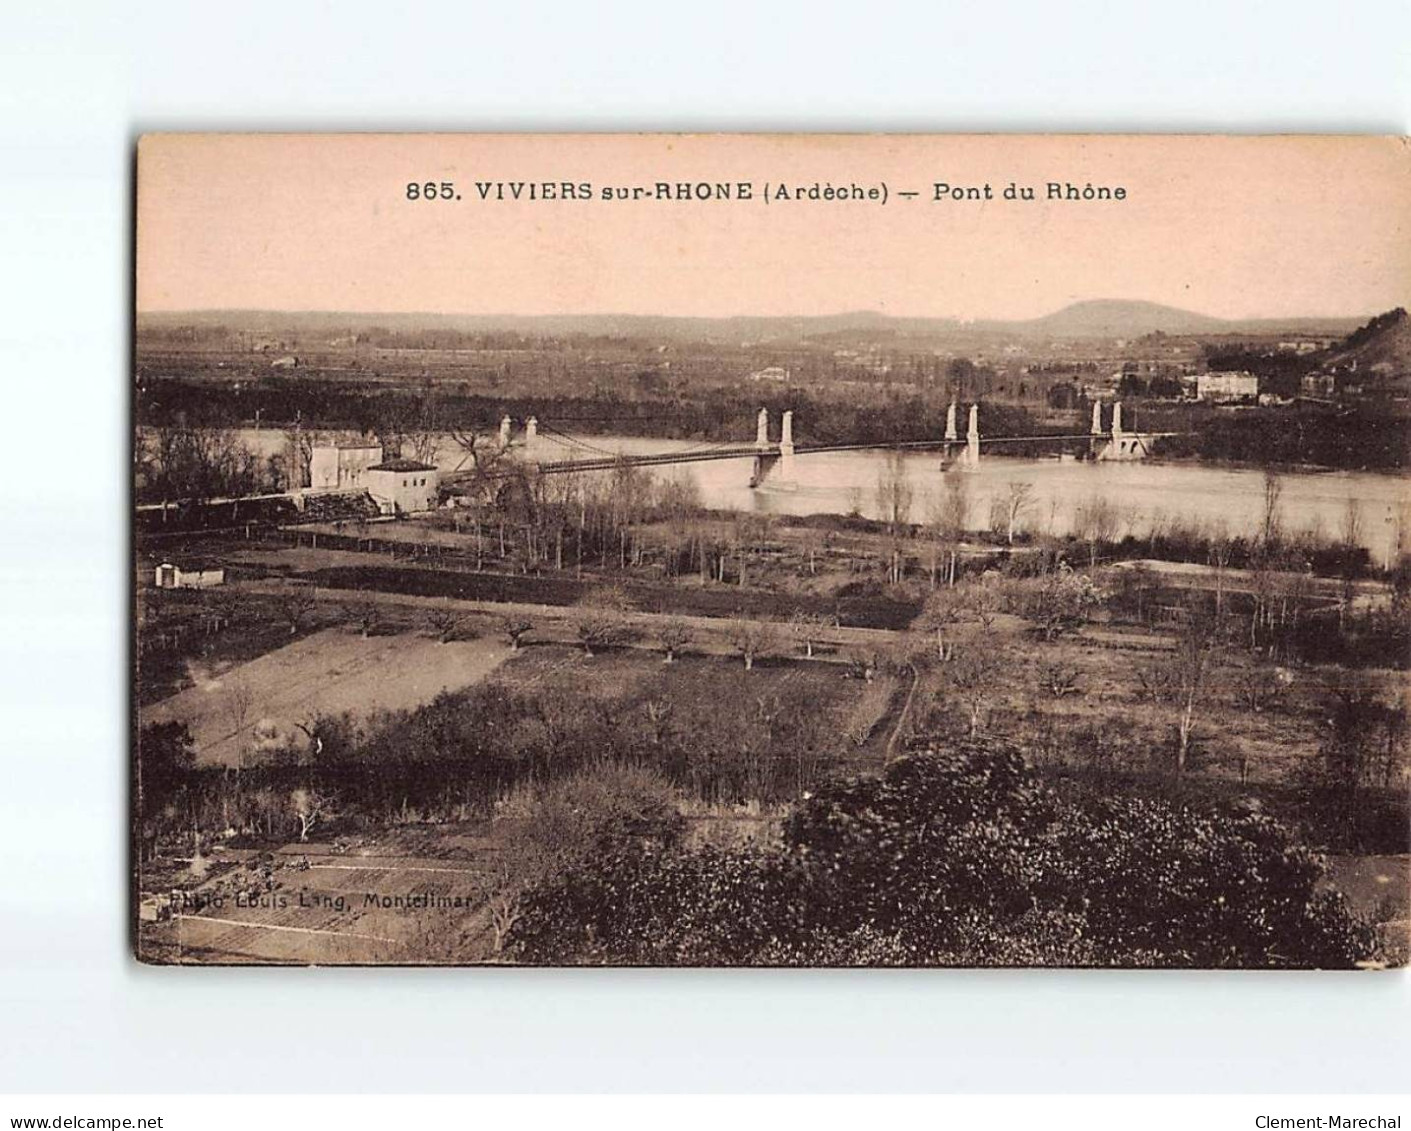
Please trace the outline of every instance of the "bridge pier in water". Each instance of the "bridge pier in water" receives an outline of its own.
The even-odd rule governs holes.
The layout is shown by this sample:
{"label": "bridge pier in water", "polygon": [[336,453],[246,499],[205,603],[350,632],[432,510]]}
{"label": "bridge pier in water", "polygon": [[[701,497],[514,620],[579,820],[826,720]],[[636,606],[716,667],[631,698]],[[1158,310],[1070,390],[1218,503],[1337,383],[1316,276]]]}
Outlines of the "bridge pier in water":
{"label": "bridge pier in water", "polygon": [[760,486],[768,475],[779,456],[777,452],[771,450],[769,438],[769,414],[767,408],[760,408],[757,418],[757,431],[755,443],[756,452],[749,482],[750,489]]}
{"label": "bridge pier in water", "polygon": [[980,462],[980,436],[978,420],[978,404],[972,404],[969,408],[967,433],[965,439],[965,446],[956,458],[954,451],[960,440],[957,421],[958,405],[953,401],[948,405],[941,468],[942,472],[956,465],[965,470],[977,470]]}
{"label": "bridge pier in water", "polygon": [[1144,459],[1150,454],[1150,437],[1145,434],[1125,431],[1122,419],[1122,405],[1119,400],[1113,404],[1111,427],[1110,431],[1104,431],[1102,427],[1101,401],[1094,403],[1093,408],[1090,448],[1094,459],[1101,462],[1118,461],[1130,461]]}
{"label": "bridge pier in water", "polygon": [[972,404],[969,411],[968,426],[966,440],[966,449],[962,458],[963,466],[969,470],[978,470],[980,462],[980,436],[978,418],[978,404]]}
{"label": "bridge pier in water", "polygon": [[780,468],[779,477],[784,484],[793,484],[795,475],[795,456],[796,452],[792,429],[793,417],[792,410],[786,410],[781,417],[781,439],[777,447],[769,439],[768,410],[761,408],[757,418],[756,452],[749,482],[751,488],[759,487],[778,463]]}

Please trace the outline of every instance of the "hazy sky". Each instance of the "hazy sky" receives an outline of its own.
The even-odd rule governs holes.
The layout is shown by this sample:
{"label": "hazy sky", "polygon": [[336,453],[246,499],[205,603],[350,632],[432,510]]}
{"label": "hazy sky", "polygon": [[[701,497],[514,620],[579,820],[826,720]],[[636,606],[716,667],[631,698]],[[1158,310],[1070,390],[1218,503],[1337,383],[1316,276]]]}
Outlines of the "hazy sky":
{"label": "hazy sky", "polygon": [[[1144,299],[1225,317],[1368,314],[1411,302],[1411,147],[1398,139],[832,136],[167,135],[144,138],[139,153],[137,304],[142,311],[225,308],[388,312],[810,315],[864,309],[905,316],[1026,319],[1086,298]],[[653,186],[658,182],[753,182],[753,201],[602,201],[603,187]],[[592,183],[592,201],[481,201],[476,183],[516,181]],[[764,187],[887,185],[888,203],[763,200]],[[1048,181],[1125,187],[1126,201],[1047,202]],[[460,201],[408,201],[409,181],[454,181]],[[933,201],[933,183],[993,187],[991,201]],[[1005,202],[1001,192],[1011,182],[1036,189],[1035,202]]]}

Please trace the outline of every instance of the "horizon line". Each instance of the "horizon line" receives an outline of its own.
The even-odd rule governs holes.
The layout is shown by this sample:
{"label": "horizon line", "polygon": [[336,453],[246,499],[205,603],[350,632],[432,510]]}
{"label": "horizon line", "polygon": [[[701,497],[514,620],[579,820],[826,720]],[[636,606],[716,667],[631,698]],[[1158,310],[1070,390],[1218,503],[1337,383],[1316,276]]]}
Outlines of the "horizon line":
{"label": "horizon line", "polygon": [[850,308],[818,313],[749,314],[691,314],[602,310],[598,311],[520,312],[507,311],[477,312],[461,310],[405,310],[311,307],[288,308],[255,306],[133,308],[136,315],[236,315],[245,314],[350,316],[367,317],[418,317],[496,319],[615,318],[718,322],[752,319],[766,321],[809,320],[862,316],[892,321],[951,322],[962,326],[989,323],[1019,323],[1040,321],[1079,307],[1111,303],[1151,307],[1196,318],[1225,323],[1368,319],[1406,306],[1400,303],[1370,312],[1342,313],[1255,314],[1234,316],[1216,315],[1146,299],[1097,298],[1076,300],[1043,314],[1024,317],[968,317],[950,314],[895,314],[873,308]]}

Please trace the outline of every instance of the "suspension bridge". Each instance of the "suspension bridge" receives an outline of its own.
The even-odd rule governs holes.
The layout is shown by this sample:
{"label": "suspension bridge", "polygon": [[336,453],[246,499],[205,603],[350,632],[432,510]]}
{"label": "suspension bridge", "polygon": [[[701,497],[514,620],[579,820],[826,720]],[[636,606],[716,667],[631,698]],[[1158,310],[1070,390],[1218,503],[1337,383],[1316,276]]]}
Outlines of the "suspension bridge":
{"label": "suspension bridge", "polygon": [[[833,442],[795,443],[792,410],[782,413],[779,440],[772,440],[769,410],[759,409],[754,443],[733,441],[707,442],[664,452],[623,454],[529,417],[524,423],[522,438],[515,438],[515,422],[508,415],[501,420],[498,438],[500,453],[519,446],[527,455],[513,467],[496,465],[466,470],[463,464],[442,474],[442,482],[450,488],[473,478],[504,478],[531,469],[542,475],[586,473],[628,467],[665,466],[717,460],[752,459],[750,486],[759,486],[777,467],[779,478],[787,481],[793,478],[794,461],[801,456],[831,452],[878,450],[939,450],[943,467],[978,470],[982,450],[1033,444],[1082,444],[1084,457],[1100,461],[1129,461],[1147,458],[1153,441],[1182,433],[1128,431],[1123,427],[1121,402],[1115,402],[1105,426],[1102,403],[1095,403],[1089,432],[988,436],[981,435],[978,404],[969,406],[967,429],[963,437],[958,429],[958,404],[948,406],[945,434],[940,437],[880,444],[876,442]],[[551,446],[564,452],[564,458],[539,459]]]}

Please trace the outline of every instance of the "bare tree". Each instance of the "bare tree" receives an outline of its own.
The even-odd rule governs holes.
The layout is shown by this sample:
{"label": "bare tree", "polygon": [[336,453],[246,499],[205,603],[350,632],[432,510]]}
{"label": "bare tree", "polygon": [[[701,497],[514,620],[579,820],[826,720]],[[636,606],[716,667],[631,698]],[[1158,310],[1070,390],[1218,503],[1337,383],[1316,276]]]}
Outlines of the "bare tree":
{"label": "bare tree", "polygon": [[1265,469],[1263,481],[1263,500],[1261,534],[1263,544],[1266,548],[1273,547],[1280,540],[1281,522],[1281,499],[1283,491],[1282,477],[1271,467]]}
{"label": "bare tree", "polygon": [[1007,541],[1012,546],[1023,513],[1029,508],[1033,500],[1033,484],[1025,481],[1012,481],[1008,483],[1008,492],[1005,505]]}
{"label": "bare tree", "polygon": [[1357,497],[1353,496],[1346,500],[1342,522],[1341,539],[1347,551],[1354,551],[1361,545],[1363,530],[1362,512],[1360,501]]}
{"label": "bare tree", "polygon": [[1281,677],[1281,670],[1268,663],[1255,663],[1241,673],[1237,681],[1237,690],[1239,703],[1251,712],[1260,713],[1278,703],[1286,683]]}
{"label": "bare tree", "polygon": [[607,609],[590,609],[579,618],[576,625],[576,633],[587,657],[592,658],[596,649],[608,648],[622,640],[626,628],[619,614]]}
{"label": "bare tree", "polygon": [[876,489],[876,499],[878,510],[892,540],[888,573],[889,579],[894,584],[900,582],[903,571],[902,536],[910,530],[910,514],[914,496],[914,490],[907,476],[905,463],[899,450],[887,453],[885,465],[879,473]]}
{"label": "bare tree", "polygon": [[409,416],[407,423],[403,450],[410,449],[412,459],[429,464],[434,464],[440,442],[445,431],[442,416],[440,398],[434,387],[428,387]]}
{"label": "bare tree", "polygon": [[673,711],[671,701],[664,699],[649,699],[644,704],[651,735],[652,746],[660,747],[664,744],[670,729],[670,721]]}
{"label": "bare tree", "polygon": [[1075,667],[1056,661],[1045,665],[1041,673],[1041,687],[1056,699],[1061,699],[1069,695],[1081,694],[1078,682],[1081,673]]}
{"label": "bare tree", "polygon": [[496,953],[502,952],[505,944],[513,928],[522,916],[520,897],[522,890],[506,873],[502,884],[495,886],[489,896],[487,903],[491,916],[491,923],[494,934],[494,949]]}
{"label": "bare tree", "polygon": [[1030,595],[1025,614],[1035,625],[1044,640],[1053,640],[1066,633],[1075,632],[1082,628],[1101,605],[1105,596],[1090,576],[1074,571],[1063,561],[1058,569],[1044,576]]}
{"label": "bare tree", "polygon": [[428,620],[436,634],[439,643],[448,643],[454,639],[461,625],[463,619],[460,613],[449,606],[433,608],[428,614]]}
{"label": "bare tree", "polygon": [[300,827],[299,838],[300,842],[306,842],[309,834],[318,825],[333,816],[335,796],[312,788],[299,787],[292,791],[290,795],[291,807]]}
{"label": "bare tree", "polygon": [[346,609],[347,613],[360,630],[361,635],[365,640],[376,633],[382,622],[382,611],[376,600],[370,597],[350,604]]}
{"label": "bare tree", "polygon": [[889,531],[894,535],[909,524],[911,507],[914,499],[914,490],[906,474],[906,466],[900,451],[889,451],[886,456],[886,462],[879,472],[875,493],[878,510]]}
{"label": "bare tree", "polygon": [[1225,523],[1219,521],[1211,530],[1208,541],[1208,563],[1212,568],[1215,585],[1215,612],[1217,619],[1223,616],[1225,579],[1233,553],[1233,543]]}
{"label": "bare tree", "polygon": [[979,733],[985,708],[995,689],[996,678],[1004,663],[999,651],[992,647],[966,647],[943,669],[946,681],[965,705],[968,714],[969,734],[973,737]]}
{"label": "bare tree", "polygon": [[153,430],[143,475],[149,488],[164,501],[239,496],[252,493],[260,480],[259,458],[241,443],[233,430],[219,427],[198,427],[179,423],[160,426]]}
{"label": "bare tree", "polygon": [[838,626],[838,617],[829,614],[811,613],[798,609],[792,616],[789,623],[789,630],[803,646],[806,658],[813,658],[815,646],[822,641],[827,631]]}
{"label": "bare tree", "polygon": [[1089,561],[1091,566],[1096,566],[1100,550],[1103,546],[1112,542],[1116,535],[1120,521],[1119,509],[1103,495],[1095,494],[1075,509],[1073,531],[1076,538],[1086,543],[1089,549]]}
{"label": "bare tree", "polygon": [[1003,584],[998,575],[991,571],[977,578],[970,578],[958,591],[965,617],[980,625],[986,636],[991,633],[1005,602]]}
{"label": "bare tree", "polygon": [[946,543],[948,550],[948,559],[945,570],[947,583],[953,586],[957,581],[958,547],[969,524],[971,505],[969,476],[957,467],[951,467],[944,473],[942,494],[935,505],[933,519],[939,538]]}
{"label": "bare tree", "polygon": [[671,618],[657,622],[655,632],[656,642],[664,649],[664,663],[673,663],[677,654],[692,638],[691,626],[681,618]]}
{"label": "bare tree", "polygon": [[231,682],[228,689],[227,705],[233,732],[237,736],[247,728],[255,700],[255,693],[248,683],[243,680],[236,680]]}
{"label": "bare tree", "polygon": [[311,619],[316,607],[317,602],[311,590],[303,587],[296,587],[288,590],[279,596],[277,603],[280,613],[290,628],[290,635],[296,635]]}
{"label": "bare tree", "polygon": [[373,430],[383,450],[384,460],[403,457],[403,445],[408,424],[409,406],[403,396],[390,395],[376,398],[376,417]]}
{"label": "bare tree", "polygon": [[240,600],[228,591],[215,590],[204,593],[202,602],[206,635],[219,634],[234,623],[240,611]]}
{"label": "bare tree", "polygon": [[1332,694],[1326,706],[1327,732],[1320,747],[1318,763],[1309,769],[1312,780],[1326,792],[1323,810],[1340,822],[1355,843],[1362,840],[1367,830],[1368,807],[1364,804],[1364,790],[1376,786],[1389,787],[1405,770],[1407,721],[1406,700],[1383,702],[1373,681],[1364,674],[1348,672],[1342,685]]}
{"label": "bare tree", "polygon": [[533,624],[527,619],[515,617],[507,617],[502,621],[501,630],[511,646],[511,650],[517,652],[520,647],[522,638],[532,630]]}
{"label": "bare tree", "polygon": [[966,616],[967,609],[966,596],[962,590],[947,588],[934,591],[925,602],[917,626],[923,631],[934,634],[936,660],[942,662],[950,661],[955,651],[955,629]]}
{"label": "bare tree", "polygon": [[773,626],[765,622],[750,619],[738,614],[731,619],[728,638],[735,652],[741,656],[746,671],[751,670],[756,659],[765,654],[773,646],[775,637]]}
{"label": "bare tree", "polygon": [[[850,675],[869,683],[873,682],[881,665],[882,659],[880,653],[877,649],[865,646],[860,646],[849,651],[847,659]],[[870,733],[870,724],[867,733]]]}
{"label": "bare tree", "polygon": [[286,432],[287,459],[290,476],[289,490],[297,490],[311,485],[311,467],[313,451],[318,442],[317,433],[297,427]]}
{"label": "bare tree", "polygon": [[1191,606],[1178,638],[1176,650],[1171,662],[1170,684],[1176,698],[1177,718],[1177,745],[1174,771],[1178,777],[1185,775],[1197,709],[1203,705],[1214,658],[1216,638],[1213,622],[1197,608]]}
{"label": "bare tree", "polygon": [[1165,663],[1154,663],[1136,666],[1135,672],[1137,679],[1139,698],[1155,704],[1168,702],[1172,694],[1172,671],[1170,665]]}

